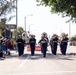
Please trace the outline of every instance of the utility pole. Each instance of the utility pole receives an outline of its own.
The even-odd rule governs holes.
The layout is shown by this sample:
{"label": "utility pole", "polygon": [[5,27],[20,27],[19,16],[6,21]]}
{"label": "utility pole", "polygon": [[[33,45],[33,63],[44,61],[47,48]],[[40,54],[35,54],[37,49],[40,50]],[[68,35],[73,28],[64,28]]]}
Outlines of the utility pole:
{"label": "utility pole", "polygon": [[16,39],[17,41],[18,34],[17,33],[18,21],[18,0],[16,0]]}

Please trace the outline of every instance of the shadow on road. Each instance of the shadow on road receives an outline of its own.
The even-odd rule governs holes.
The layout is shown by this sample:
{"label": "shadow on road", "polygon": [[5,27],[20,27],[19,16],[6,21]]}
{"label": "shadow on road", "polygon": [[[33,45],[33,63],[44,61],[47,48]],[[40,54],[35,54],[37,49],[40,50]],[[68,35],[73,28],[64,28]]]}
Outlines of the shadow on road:
{"label": "shadow on road", "polygon": [[36,54],[32,56],[29,54],[24,54],[24,55],[19,58],[22,59],[26,59],[27,58],[29,60],[34,60],[41,59],[42,58],[42,54]]}
{"label": "shadow on road", "polygon": [[[18,56],[18,54],[11,54],[10,56],[6,56],[5,60],[6,59],[10,59],[15,58],[22,60],[26,59],[30,60],[34,60],[43,59],[43,55],[40,53],[35,53],[35,55],[33,56],[30,55],[30,53],[27,53],[21,56]],[[47,53],[45,59],[54,60],[76,60],[76,55],[75,54],[73,55],[74,54],[69,54],[69,53],[65,55],[64,55],[57,53],[57,55],[53,55],[52,53]],[[4,60],[5,59],[0,58],[0,60]]]}
{"label": "shadow on road", "polygon": [[0,61],[3,60],[5,59],[0,57]]}
{"label": "shadow on road", "polygon": [[56,60],[76,60],[76,55],[70,55],[69,53],[65,55],[59,54],[55,55],[48,53],[47,54],[47,58],[46,56],[47,59]]}

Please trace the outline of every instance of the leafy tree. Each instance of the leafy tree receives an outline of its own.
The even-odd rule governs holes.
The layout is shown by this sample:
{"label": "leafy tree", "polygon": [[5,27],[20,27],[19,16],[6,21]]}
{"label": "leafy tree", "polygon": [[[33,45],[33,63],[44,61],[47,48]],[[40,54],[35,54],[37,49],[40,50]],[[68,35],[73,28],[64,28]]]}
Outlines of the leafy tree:
{"label": "leafy tree", "polygon": [[16,30],[15,28],[13,32],[12,30],[12,38],[16,39]]}
{"label": "leafy tree", "polygon": [[[0,0],[0,18],[2,18],[2,17],[12,13],[12,12],[16,10],[14,10],[16,7],[16,2],[15,4],[16,0]],[[13,15],[8,18],[10,19],[14,16]]]}
{"label": "leafy tree", "polygon": [[69,16],[70,17],[69,22],[71,20],[76,21],[76,0],[35,0],[40,3],[36,4],[38,5],[42,5],[51,7],[51,12],[55,13],[62,14],[63,17]]}
{"label": "leafy tree", "polygon": [[[0,0],[0,29],[4,29],[6,28],[7,15],[13,13],[11,12],[15,11],[16,7],[16,2],[15,4],[16,0]],[[14,17],[14,15],[10,15],[8,19],[8,21],[11,20],[12,17]],[[6,31],[1,30],[3,31],[0,30],[2,34],[3,33]]]}
{"label": "leafy tree", "polygon": [[76,35],[71,37],[71,41],[76,41]]}
{"label": "leafy tree", "polygon": [[4,27],[6,23],[6,19],[4,17],[2,20],[1,18],[0,24],[0,28],[3,28]]}
{"label": "leafy tree", "polygon": [[2,20],[1,18],[0,25],[0,30],[1,34],[5,33],[6,23],[6,19],[4,17]]}
{"label": "leafy tree", "polygon": [[17,30],[19,35],[23,35],[22,34],[24,31],[22,27],[18,27],[18,29]]}
{"label": "leafy tree", "polygon": [[70,45],[76,46],[76,35],[75,35],[71,37],[70,41]]}

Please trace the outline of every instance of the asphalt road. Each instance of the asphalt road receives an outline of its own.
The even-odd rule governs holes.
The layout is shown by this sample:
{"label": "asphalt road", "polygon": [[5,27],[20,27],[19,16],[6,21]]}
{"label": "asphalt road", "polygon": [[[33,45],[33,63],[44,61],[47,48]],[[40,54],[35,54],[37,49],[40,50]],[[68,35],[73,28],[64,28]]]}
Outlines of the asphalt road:
{"label": "asphalt road", "polygon": [[76,55],[70,54],[71,53],[76,53],[76,47],[71,47],[73,46],[69,47],[68,47],[67,51],[67,55],[65,56],[66,55],[61,55],[59,48],[58,49],[57,54],[56,56],[51,54],[50,48],[48,48],[47,54],[46,58],[44,58],[42,57],[42,53],[38,51],[34,53],[36,54],[33,56],[30,55],[30,52],[27,52],[27,49],[25,49],[25,52],[23,56],[19,57],[18,58],[18,53],[15,51],[11,51],[11,56],[8,56],[4,59],[0,58],[0,75],[76,75]]}

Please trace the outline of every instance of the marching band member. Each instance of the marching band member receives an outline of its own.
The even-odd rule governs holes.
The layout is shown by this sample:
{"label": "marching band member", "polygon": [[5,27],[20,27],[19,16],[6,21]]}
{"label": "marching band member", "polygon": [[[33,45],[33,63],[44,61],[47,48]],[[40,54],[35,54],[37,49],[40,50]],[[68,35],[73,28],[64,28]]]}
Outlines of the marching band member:
{"label": "marching band member", "polygon": [[56,55],[57,51],[58,39],[59,41],[58,36],[57,34],[53,34],[52,39],[51,37],[50,43],[52,54]]}
{"label": "marching band member", "polygon": [[35,49],[36,40],[34,35],[31,35],[31,39],[30,37],[29,42],[31,50],[31,54],[33,57]]}
{"label": "marching band member", "polygon": [[47,38],[43,37],[41,37],[41,40],[39,42],[41,46],[41,50],[43,54],[43,57],[46,57],[47,46],[47,42],[48,42]]}
{"label": "marching band member", "polygon": [[60,46],[61,53],[64,55],[66,55],[66,53],[68,42],[69,38],[67,36],[69,35],[65,34],[64,34],[61,39]]}
{"label": "marching band member", "polygon": [[17,42],[18,52],[19,56],[23,55],[24,53],[24,44],[25,44],[21,36],[18,36],[18,39],[15,41]]}

